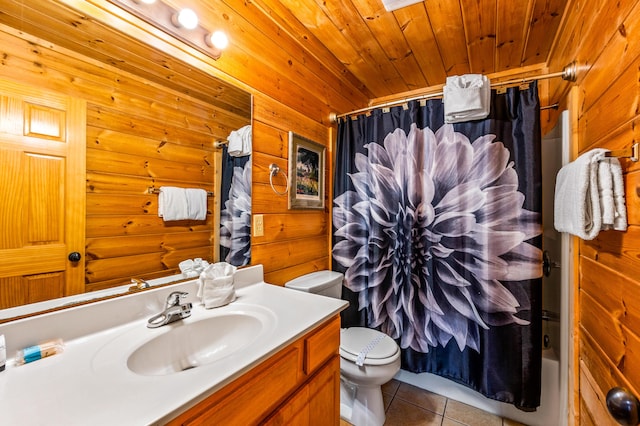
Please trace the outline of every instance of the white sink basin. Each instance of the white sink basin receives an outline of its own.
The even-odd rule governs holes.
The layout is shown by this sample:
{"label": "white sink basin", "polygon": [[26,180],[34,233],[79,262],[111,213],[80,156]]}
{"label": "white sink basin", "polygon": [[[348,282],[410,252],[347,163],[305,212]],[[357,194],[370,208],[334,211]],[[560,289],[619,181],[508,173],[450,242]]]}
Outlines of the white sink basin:
{"label": "white sink basin", "polygon": [[218,308],[214,310],[194,309],[191,317],[154,329],[147,328],[145,324],[137,323],[120,334],[97,353],[92,362],[94,369],[101,369],[107,366],[126,369],[135,374],[145,376],[164,376],[178,373],[217,362],[248,348],[253,343],[274,330],[276,322],[273,312],[258,306],[246,305],[229,308]]}
{"label": "white sink basin", "polygon": [[136,374],[155,376],[176,373],[210,363],[230,355],[244,348],[257,339],[265,325],[258,317],[241,313],[231,313],[200,320],[186,324],[178,322],[167,332],[145,343],[132,353],[127,360],[127,367]]}

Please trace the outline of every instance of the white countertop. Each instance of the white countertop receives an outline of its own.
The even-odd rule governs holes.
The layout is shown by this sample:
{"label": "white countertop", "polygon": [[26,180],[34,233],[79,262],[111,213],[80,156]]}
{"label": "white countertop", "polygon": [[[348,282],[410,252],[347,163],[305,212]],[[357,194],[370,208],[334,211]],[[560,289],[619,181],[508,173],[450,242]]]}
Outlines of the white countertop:
{"label": "white countertop", "polygon": [[[345,308],[348,302],[279,287],[262,282],[244,283],[236,290],[237,300],[224,307],[207,310],[195,299],[196,281],[153,289],[115,299],[73,308],[0,325],[0,333],[6,336],[8,356],[13,357],[17,348],[60,337],[65,340],[64,352],[18,367],[9,359],[5,372],[0,372],[0,423],[8,425],[128,425],[162,424],[202,400]],[[159,376],[145,376],[134,373],[127,368],[126,358],[137,345],[182,324],[191,323],[208,316],[242,311],[258,309],[268,313],[276,325],[266,329],[246,348],[215,362],[177,373]],[[147,318],[160,311],[168,293],[177,289],[186,290],[193,296],[194,307],[191,318],[155,329],[146,328]],[[247,268],[249,281],[262,273],[262,267]],[[121,346],[123,351],[113,350]]]}

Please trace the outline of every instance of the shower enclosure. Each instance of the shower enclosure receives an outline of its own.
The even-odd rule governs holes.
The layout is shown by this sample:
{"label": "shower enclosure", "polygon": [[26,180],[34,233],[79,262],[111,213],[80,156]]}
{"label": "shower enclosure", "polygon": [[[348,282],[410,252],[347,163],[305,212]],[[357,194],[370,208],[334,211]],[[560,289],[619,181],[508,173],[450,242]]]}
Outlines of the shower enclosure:
{"label": "shower enclosure", "polygon": [[543,249],[545,253],[543,288],[543,322],[542,381],[541,406],[534,412],[525,412],[517,409],[512,405],[489,399],[474,391],[444,378],[428,373],[417,374],[402,370],[396,375],[396,379],[481,409],[500,416],[512,419],[531,426],[566,425],[568,416],[568,390],[569,328],[571,311],[570,294],[571,273],[569,236],[555,231],[553,224],[553,206],[555,183],[555,177],[561,166],[569,161],[570,124],[568,111],[563,111],[555,128],[542,138],[543,212]]}

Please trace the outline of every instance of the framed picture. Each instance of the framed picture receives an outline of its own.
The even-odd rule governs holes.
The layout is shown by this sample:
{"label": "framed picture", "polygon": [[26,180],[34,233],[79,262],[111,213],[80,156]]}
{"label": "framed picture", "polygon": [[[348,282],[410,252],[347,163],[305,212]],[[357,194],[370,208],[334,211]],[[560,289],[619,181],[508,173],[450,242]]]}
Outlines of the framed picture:
{"label": "framed picture", "polygon": [[326,148],[322,145],[289,131],[289,175],[291,182],[289,193],[289,209],[324,209],[325,156]]}

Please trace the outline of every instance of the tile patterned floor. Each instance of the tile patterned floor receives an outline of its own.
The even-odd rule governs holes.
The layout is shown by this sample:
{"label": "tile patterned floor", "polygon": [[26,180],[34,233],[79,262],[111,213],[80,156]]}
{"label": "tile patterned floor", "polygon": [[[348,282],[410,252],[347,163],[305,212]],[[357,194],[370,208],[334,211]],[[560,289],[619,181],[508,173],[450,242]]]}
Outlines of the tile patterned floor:
{"label": "tile patterned floor", "polygon": [[[396,380],[392,380],[382,387],[386,413],[386,419],[385,426],[525,426],[518,422],[500,417],[445,397]],[[348,423],[341,421],[342,426],[348,425]]]}

